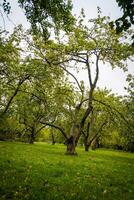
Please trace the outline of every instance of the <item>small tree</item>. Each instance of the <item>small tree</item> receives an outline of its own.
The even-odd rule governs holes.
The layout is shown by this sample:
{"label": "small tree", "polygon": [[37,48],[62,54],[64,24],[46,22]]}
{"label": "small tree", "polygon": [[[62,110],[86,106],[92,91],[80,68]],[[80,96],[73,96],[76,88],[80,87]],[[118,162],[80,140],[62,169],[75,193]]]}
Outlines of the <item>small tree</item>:
{"label": "small tree", "polygon": [[31,74],[27,71],[25,69],[26,64],[27,66],[27,61],[26,59],[22,59],[21,56],[22,49],[20,46],[21,41],[20,34],[20,27],[17,28],[15,28],[14,33],[9,36],[4,37],[6,38],[1,37],[0,42],[0,67],[1,65],[0,72],[0,123],[1,125],[6,118],[6,117],[10,117],[11,115],[10,111],[14,101],[19,92],[20,89],[25,82],[29,81],[30,76]]}

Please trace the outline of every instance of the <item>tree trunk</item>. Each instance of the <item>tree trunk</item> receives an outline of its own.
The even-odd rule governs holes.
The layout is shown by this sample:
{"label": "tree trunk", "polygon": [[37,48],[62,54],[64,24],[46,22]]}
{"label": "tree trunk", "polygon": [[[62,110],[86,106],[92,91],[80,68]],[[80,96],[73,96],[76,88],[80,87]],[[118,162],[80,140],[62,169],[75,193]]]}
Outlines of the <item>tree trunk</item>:
{"label": "tree trunk", "polygon": [[88,151],[90,146],[88,142],[88,136],[84,136],[84,143],[85,151]]}
{"label": "tree trunk", "polygon": [[87,143],[84,144],[85,147],[85,151],[89,151],[89,147],[91,146]]}
{"label": "tree trunk", "polygon": [[75,150],[76,147],[74,137],[72,136],[66,140],[67,146],[66,156],[67,155],[77,155],[76,151]]}
{"label": "tree trunk", "polygon": [[29,144],[34,144],[35,138],[35,133],[33,131],[30,136]]}
{"label": "tree trunk", "polygon": [[52,144],[53,146],[56,142],[54,136],[53,131],[51,132],[52,140]]}
{"label": "tree trunk", "polygon": [[97,139],[98,138],[95,138],[92,143],[91,148],[92,146],[92,150],[96,150],[98,144]]}

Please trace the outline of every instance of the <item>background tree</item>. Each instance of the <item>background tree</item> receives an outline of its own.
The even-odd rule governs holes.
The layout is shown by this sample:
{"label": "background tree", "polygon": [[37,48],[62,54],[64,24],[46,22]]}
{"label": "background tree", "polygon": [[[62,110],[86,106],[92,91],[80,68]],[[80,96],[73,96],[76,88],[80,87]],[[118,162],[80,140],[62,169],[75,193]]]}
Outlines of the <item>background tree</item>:
{"label": "background tree", "polygon": [[[108,124],[109,127],[108,121],[109,122],[108,112],[107,107],[105,107],[100,104],[99,104],[95,102],[97,101],[93,102],[93,109],[91,115],[89,115],[89,116],[84,129],[83,132],[82,137],[84,142],[85,150],[86,151],[88,151],[91,146],[94,148],[98,146],[99,148],[99,139],[103,134],[101,133],[105,131],[102,130],[106,127],[109,128],[106,125]],[[103,101],[104,103],[107,93],[107,91],[102,91],[98,90],[97,92],[97,89],[94,93],[93,101],[95,97],[99,100],[103,95]],[[93,147],[92,143],[93,144],[94,142],[94,147]],[[96,142],[96,146],[95,144]]]}
{"label": "background tree", "polygon": [[124,88],[128,91],[128,95],[126,96],[125,97],[123,103],[124,103],[125,111],[126,118],[128,119],[129,123],[130,129],[126,129],[128,128],[126,126],[122,126],[122,136],[124,139],[124,149],[126,150],[130,150],[128,151],[134,152],[134,76],[132,74],[128,74],[127,78],[128,84],[128,88]]}
{"label": "background tree", "polygon": [[1,67],[0,72],[0,86],[1,90],[0,97],[0,116],[1,120],[7,113],[8,115],[9,108],[10,108],[12,104],[14,99],[18,93],[20,88],[23,84],[25,82],[29,80],[30,74],[25,69],[27,65],[27,60],[23,60],[20,55],[20,53],[22,50],[19,46],[21,41],[19,35],[20,27],[18,27],[18,28],[14,30],[14,32],[10,37],[3,39],[1,37],[0,54],[0,63]]}

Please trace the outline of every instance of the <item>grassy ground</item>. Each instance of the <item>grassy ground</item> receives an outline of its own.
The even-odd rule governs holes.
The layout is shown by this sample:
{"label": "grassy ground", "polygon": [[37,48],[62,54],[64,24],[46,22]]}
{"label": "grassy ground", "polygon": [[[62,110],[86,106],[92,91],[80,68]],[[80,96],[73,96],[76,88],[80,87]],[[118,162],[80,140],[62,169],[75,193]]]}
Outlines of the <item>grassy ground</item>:
{"label": "grassy ground", "polygon": [[17,143],[0,142],[0,200],[5,200],[9,199],[14,200],[85,200],[134,200],[134,154],[125,153],[121,152],[104,150],[100,150],[85,152],[83,148],[77,148],[78,156],[73,157],[64,155],[65,150],[65,146],[59,145],[52,146],[47,144],[39,143],[33,145]]}

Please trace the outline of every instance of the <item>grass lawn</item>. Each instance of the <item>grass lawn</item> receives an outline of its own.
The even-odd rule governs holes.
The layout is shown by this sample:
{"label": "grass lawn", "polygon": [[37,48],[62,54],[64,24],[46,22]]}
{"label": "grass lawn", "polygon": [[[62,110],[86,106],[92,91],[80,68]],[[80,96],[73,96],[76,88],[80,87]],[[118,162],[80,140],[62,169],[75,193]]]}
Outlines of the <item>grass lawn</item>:
{"label": "grass lawn", "polygon": [[41,143],[37,143],[34,145],[20,143],[0,142],[0,200],[65,200],[115,200],[134,200],[134,154],[122,152],[106,150],[100,150],[85,152],[83,148],[77,148],[78,156],[70,156],[64,155],[65,149],[65,145],[52,145]]}

